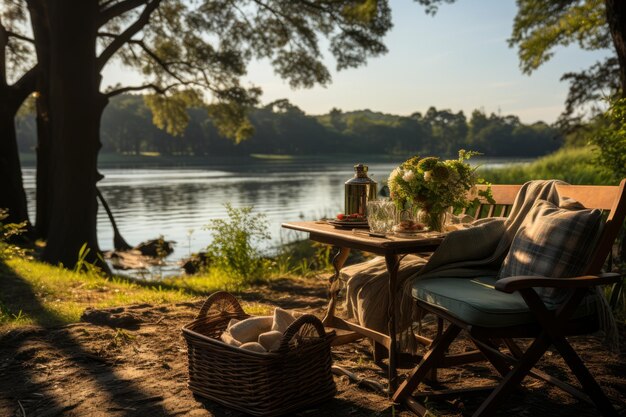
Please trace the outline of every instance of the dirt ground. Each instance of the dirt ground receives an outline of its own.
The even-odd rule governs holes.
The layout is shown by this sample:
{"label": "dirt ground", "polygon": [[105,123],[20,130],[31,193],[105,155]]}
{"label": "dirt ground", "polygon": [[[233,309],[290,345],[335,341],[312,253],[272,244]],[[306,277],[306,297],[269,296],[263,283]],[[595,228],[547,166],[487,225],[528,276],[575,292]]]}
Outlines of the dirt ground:
{"label": "dirt ground", "polygon": [[[137,305],[124,307],[124,312],[138,319],[136,325],[121,331],[105,325],[80,323],[53,329],[31,328],[11,331],[0,336],[0,416],[39,417],[66,416],[240,416],[240,414],[193,395],[187,388],[187,367],[186,346],[180,330],[181,326],[193,318],[202,303],[198,302],[163,306]],[[599,416],[595,408],[537,380],[527,378],[524,389],[512,395],[500,412],[500,416]],[[412,414],[390,402],[385,395],[349,381],[346,376],[335,376],[338,392],[334,399],[296,414],[302,416],[408,416]],[[621,408],[620,415],[626,415],[626,345],[619,355],[609,353],[595,337],[573,338],[573,344],[612,401]],[[263,288],[255,288],[240,294],[240,298],[313,313],[322,316],[326,291],[323,279],[278,280]],[[363,342],[333,348],[334,363],[358,375],[386,384],[385,373],[372,363],[369,342]],[[469,388],[485,381],[495,381],[493,370],[484,363],[440,371],[440,383]],[[430,404],[435,415],[448,416],[472,415],[482,397],[454,399]],[[541,369],[565,380],[569,379],[567,368],[557,354],[550,354],[539,364]],[[457,349],[463,350],[468,347],[460,343]]]}

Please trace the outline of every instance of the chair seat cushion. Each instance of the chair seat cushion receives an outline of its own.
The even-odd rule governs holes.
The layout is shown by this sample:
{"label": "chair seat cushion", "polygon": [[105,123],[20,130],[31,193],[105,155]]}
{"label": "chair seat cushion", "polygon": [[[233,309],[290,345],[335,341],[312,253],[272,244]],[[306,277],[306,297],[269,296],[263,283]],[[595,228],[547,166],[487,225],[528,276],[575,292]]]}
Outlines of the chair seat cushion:
{"label": "chair seat cushion", "polygon": [[[426,303],[440,308],[469,324],[484,327],[506,327],[535,322],[534,316],[519,293],[510,294],[499,291],[494,288],[497,277],[483,277],[479,278],[436,278],[417,280],[412,287],[412,293],[413,297]],[[595,296],[582,303],[574,315],[576,319],[595,313]]]}

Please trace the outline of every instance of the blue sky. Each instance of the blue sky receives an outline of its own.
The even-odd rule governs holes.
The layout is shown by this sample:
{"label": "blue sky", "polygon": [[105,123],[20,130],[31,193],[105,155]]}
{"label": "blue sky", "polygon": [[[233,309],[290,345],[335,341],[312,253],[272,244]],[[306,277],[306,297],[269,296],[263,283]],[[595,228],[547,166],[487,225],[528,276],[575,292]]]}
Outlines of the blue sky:
{"label": "blue sky", "polygon": [[[329,86],[303,90],[292,90],[287,83],[275,75],[267,62],[255,62],[250,65],[246,82],[260,86],[264,92],[262,99],[264,103],[285,97],[309,114],[322,114],[337,106],[344,111],[364,109],[404,115],[408,115],[416,111],[425,112],[429,106],[464,111],[468,117],[473,109],[480,108],[489,113],[516,114],[526,123],[541,120],[552,123],[561,112],[567,92],[567,83],[558,81],[564,72],[582,70],[607,55],[607,51],[583,51],[574,46],[557,49],[554,57],[529,76],[521,74],[516,49],[509,48],[507,44],[516,10],[515,0],[458,0],[455,4],[442,6],[434,17],[425,14],[423,8],[412,0],[391,0],[394,27],[385,40],[389,50],[387,54],[370,60],[366,66],[337,73],[331,55],[326,53],[328,66],[332,69],[333,81]],[[104,85],[118,82],[136,84],[137,76],[114,65],[105,71]]]}

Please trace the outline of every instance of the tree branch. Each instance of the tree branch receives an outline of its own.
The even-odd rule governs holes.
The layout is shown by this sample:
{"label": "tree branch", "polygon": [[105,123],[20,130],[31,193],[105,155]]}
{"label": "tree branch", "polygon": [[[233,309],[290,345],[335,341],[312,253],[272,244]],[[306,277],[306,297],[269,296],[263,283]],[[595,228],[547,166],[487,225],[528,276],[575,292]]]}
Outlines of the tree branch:
{"label": "tree branch", "polygon": [[120,35],[114,33],[106,32],[98,32],[97,35],[100,36],[105,37],[116,38]]}
{"label": "tree branch", "polygon": [[19,89],[23,89],[27,90],[29,94],[35,90],[36,86],[36,76],[39,69],[39,64],[35,64],[32,68],[22,75],[13,85],[14,88]]}
{"label": "tree branch", "polygon": [[11,31],[6,31],[7,36],[9,37],[13,37],[20,40],[34,44],[34,40],[25,36],[21,35]]}
{"label": "tree branch", "polygon": [[109,1],[105,4],[103,9],[101,9],[98,21],[98,25],[99,27],[105,24],[110,20],[118,16],[142,5],[148,3],[149,0],[125,0],[108,7]]}
{"label": "tree branch", "polygon": [[15,112],[28,96],[30,94],[36,90],[37,81],[37,77],[39,69],[39,65],[37,64],[25,73],[13,84],[12,89],[14,94],[15,104],[16,105]]}
{"label": "tree branch", "polygon": [[147,89],[151,89],[160,94],[164,94],[170,89],[179,85],[179,83],[172,84],[166,87],[161,87],[155,84],[152,83],[139,86],[129,86],[110,91],[110,92],[106,93],[106,97],[110,98],[117,95],[132,91],[139,91]]}
{"label": "tree branch", "polygon": [[126,43],[146,25],[148,24],[151,14],[160,4],[161,0],[153,0],[149,3],[148,3],[137,20],[132,24],[109,44],[100,55],[97,60],[98,70],[100,72],[110,58]]}
{"label": "tree branch", "polygon": [[169,67],[170,63],[164,61],[153,51],[149,49],[143,40],[130,40],[129,43],[135,44],[140,46],[145,53],[153,60],[169,75],[181,83],[185,82],[173,71]]}

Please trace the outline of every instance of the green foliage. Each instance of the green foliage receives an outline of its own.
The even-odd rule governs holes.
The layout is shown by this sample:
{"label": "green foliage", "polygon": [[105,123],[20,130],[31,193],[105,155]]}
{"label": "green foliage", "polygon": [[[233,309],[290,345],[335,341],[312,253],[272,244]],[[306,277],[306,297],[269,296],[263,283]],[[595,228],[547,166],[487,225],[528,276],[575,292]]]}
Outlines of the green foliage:
{"label": "green foliage", "polygon": [[153,117],[153,123],[159,128],[164,130],[173,136],[181,136],[188,124],[190,118],[187,109],[191,107],[197,107],[203,104],[198,92],[194,90],[186,90],[184,91],[178,91],[168,96],[153,94],[144,96],[145,105],[151,110]]}
{"label": "green foliage", "polygon": [[515,18],[511,37],[508,44],[512,47],[517,44],[521,68],[524,73],[530,74],[554,55],[554,49],[559,46],[566,46],[576,42],[581,49],[589,50],[604,49],[610,47],[611,43],[606,17],[606,10],[603,0],[577,0],[557,1],[535,0],[517,0],[518,12]]}
{"label": "green foliage", "polygon": [[299,240],[289,243],[280,245],[278,254],[273,258],[272,269],[273,274],[278,276],[291,275],[307,276],[316,275],[321,271],[327,271],[332,270],[332,246],[308,240]]}
{"label": "green foliage", "polygon": [[537,122],[531,125],[522,124],[517,116],[511,115],[501,116],[493,113],[489,116],[482,111],[474,110],[470,119],[466,142],[469,147],[489,156],[521,156],[520,150],[524,149],[524,154],[536,156],[552,152],[559,148],[562,141],[556,130],[542,122]]}
{"label": "green foliage", "polygon": [[14,257],[22,257],[26,256],[26,250],[10,242],[13,238],[25,232],[26,222],[18,223],[19,224],[11,223],[4,224],[3,220],[7,218],[8,214],[7,210],[0,208],[0,260],[10,259]]}
{"label": "green foliage", "polygon": [[235,208],[229,203],[225,203],[228,219],[214,219],[204,228],[212,232],[213,239],[206,249],[207,253],[213,261],[211,266],[237,277],[242,284],[248,284],[261,279],[269,266],[268,261],[264,258],[256,245],[261,241],[270,239],[267,220],[262,213],[253,213],[253,207]]}
{"label": "green foliage", "polygon": [[518,164],[496,169],[479,169],[480,175],[490,182],[496,184],[521,184],[528,181],[538,179],[559,179],[572,184],[604,185],[612,183],[611,179],[603,169],[596,163],[593,148],[589,147],[581,148],[564,148],[550,155],[541,158],[531,163]]}
{"label": "green foliage", "polygon": [[[346,112],[336,109],[325,115],[309,116],[287,100],[278,100],[244,114],[226,104],[208,106],[211,116],[207,117],[207,108],[203,105],[184,111],[184,105],[177,107],[186,114],[189,120],[178,139],[153,126],[149,110],[141,95],[122,95],[112,99],[103,115],[101,137],[103,152],[129,155],[146,153],[164,156],[195,155],[222,156],[260,154],[300,155],[365,154],[391,154],[403,157],[417,153],[452,157],[458,148],[472,148],[488,156],[537,156],[552,152],[560,146],[557,130],[541,122],[530,125],[523,124],[515,115],[486,114],[477,110],[468,121],[462,113],[430,108],[424,117],[419,112],[407,117],[380,113],[367,110]],[[23,152],[36,148],[36,129],[35,120],[33,116],[20,119],[17,125],[19,145]],[[226,139],[226,136],[247,137],[254,129],[254,135],[238,144]],[[156,96],[145,100],[165,105],[167,100]],[[236,121],[240,117],[248,117],[251,127]],[[234,129],[225,136],[220,133],[227,125]],[[166,118],[161,121],[172,126],[177,123]],[[226,123],[228,118],[235,118],[235,123]],[[218,124],[214,118],[223,118]]]}
{"label": "green foliage", "polygon": [[[575,43],[584,50],[601,50],[612,49],[613,45],[607,21],[607,11],[604,0],[517,0],[518,9],[509,43],[511,47],[517,46],[522,73],[530,74],[553,57],[558,47],[565,47]],[[619,80],[620,71],[626,71],[619,64],[615,53],[602,61],[593,65],[588,69],[576,73],[570,72],[563,75],[562,80],[571,81],[565,109],[559,120],[559,125],[568,130],[578,126],[582,118],[590,111],[592,116],[600,111],[592,104],[604,95],[613,94],[620,89]]]}
{"label": "green foliage", "polygon": [[449,207],[456,209],[467,207],[477,199],[478,195],[475,191],[472,198],[468,198],[468,192],[476,189],[475,185],[484,182],[476,174],[476,170],[469,165],[467,160],[478,153],[460,150],[458,160],[441,160],[436,157],[430,157],[422,158],[415,156],[404,162],[391,173],[388,180],[390,195],[401,210],[409,204],[413,204],[432,213],[442,213]]}
{"label": "green foliage", "polygon": [[[188,121],[182,109],[189,103],[176,97],[191,88],[204,90],[201,97],[206,103],[221,134],[238,142],[250,136],[252,126],[244,114],[252,105],[256,105],[260,90],[254,87],[243,88],[240,82],[252,60],[268,59],[277,74],[289,82],[292,87],[311,87],[316,84],[326,85],[332,80],[320,49],[321,39],[325,40],[340,69],[363,65],[369,57],[385,53],[384,37],[391,27],[391,12],[387,0],[346,0],[314,2],[296,0],[255,2],[223,0],[176,1],[159,2],[141,30],[141,36],[128,40],[116,55],[124,65],[141,70],[146,88],[150,88],[163,98],[149,102],[156,124],[174,135],[181,135]],[[135,18],[134,13],[125,13],[111,19],[104,25],[100,35],[105,42],[123,37],[123,32]],[[115,8],[102,6],[106,11]]]}
{"label": "green foliage", "polygon": [[[57,325],[79,321],[85,307],[104,308],[133,304],[165,304],[187,302],[197,297],[203,298],[216,291],[235,287],[234,282],[218,271],[192,276],[166,278],[158,282],[148,282],[121,276],[107,277],[102,275],[81,273],[50,265],[22,257],[16,257],[0,263],[0,326],[42,325]],[[245,303],[244,307],[249,313],[267,315],[271,310],[265,305]]]}
{"label": "green foliage", "polygon": [[220,134],[225,137],[233,139],[237,144],[251,137],[254,131],[254,129],[248,117],[248,113],[257,102],[261,93],[261,89],[254,89],[245,94],[241,91],[233,90],[220,102],[208,106],[208,114]]}
{"label": "green foliage", "polygon": [[612,102],[610,107],[606,113],[601,118],[601,124],[597,132],[592,136],[591,141],[597,148],[598,151],[596,161],[599,167],[605,171],[613,180],[617,182],[626,177],[626,99],[619,99]]}
{"label": "green foliage", "polygon": [[8,323],[19,324],[27,323],[28,319],[25,313],[20,309],[15,313],[12,311],[0,300],[0,326]]}
{"label": "green foliage", "polygon": [[[74,267],[73,271],[76,273],[84,273],[88,275],[104,275],[102,269],[94,263],[88,261],[87,259],[91,253],[91,249],[87,247],[87,242],[81,246],[78,255],[77,260]],[[99,261],[103,264],[105,263],[104,259],[99,252],[96,256]]]}

